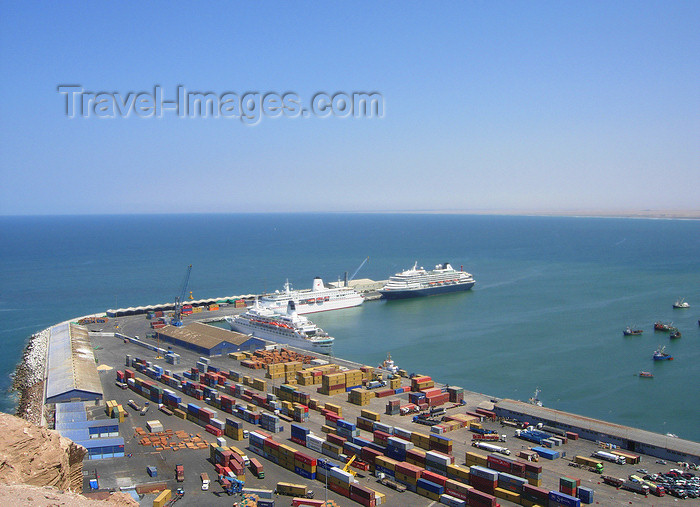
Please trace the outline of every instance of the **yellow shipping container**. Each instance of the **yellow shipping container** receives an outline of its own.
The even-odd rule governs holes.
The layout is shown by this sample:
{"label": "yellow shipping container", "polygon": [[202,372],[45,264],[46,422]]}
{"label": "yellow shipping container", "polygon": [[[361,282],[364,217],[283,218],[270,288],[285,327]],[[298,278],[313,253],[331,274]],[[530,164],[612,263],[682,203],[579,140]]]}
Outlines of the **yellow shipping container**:
{"label": "yellow shipping container", "polygon": [[361,411],[361,417],[372,420],[373,421],[380,422],[380,414],[379,414],[375,412],[364,409],[362,410]]}
{"label": "yellow shipping container", "polygon": [[171,490],[167,489],[158,494],[158,495],[153,502],[153,507],[164,507],[171,499],[172,495]]}
{"label": "yellow shipping container", "polygon": [[517,493],[512,492],[501,488],[495,488],[495,492],[494,496],[516,503],[520,503],[521,495]]}

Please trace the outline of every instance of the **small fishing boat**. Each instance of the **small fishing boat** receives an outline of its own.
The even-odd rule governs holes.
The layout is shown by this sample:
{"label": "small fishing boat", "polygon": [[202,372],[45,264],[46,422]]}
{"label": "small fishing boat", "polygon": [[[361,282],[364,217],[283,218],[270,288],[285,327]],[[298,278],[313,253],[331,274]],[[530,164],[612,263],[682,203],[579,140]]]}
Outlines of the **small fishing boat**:
{"label": "small fishing boat", "polygon": [[673,305],[674,310],[675,309],[685,309],[690,308],[690,307],[689,303],[685,301],[685,298],[679,298]]}
{"label": "small fishing boat", "polygon": [[678,329],[674,328],[671,330],[670,337],[672,339],[676,339],[681,337],[682,336],[680,331]]}
{"label": "small fishing boat", "polygon": [[661,331],[668,332],[672,329],[672,324],[667,324],[660,321],[656,321],[654,325],[654,329],[658,331]]}
{"label": "small fishing boat", "polygon": [[644,371],[640,371],[638,375],[643,378],[652,378],[655,376],[650,372]]}
{"label": "small fishing boat", "polygon": [[673,357],[669,354],[665,353],[665,346],[661,346],[654,352],[653,356],[653,360],[656,361],[669,360],[673,360]]}
{"label": "small fishing boat", "polygon": [[644,332],[643,331],[642,329],[634,328],[627,326],[628,327],[624,330],[623,331],[623,335],[626,336],[633,336],[640,335]]}

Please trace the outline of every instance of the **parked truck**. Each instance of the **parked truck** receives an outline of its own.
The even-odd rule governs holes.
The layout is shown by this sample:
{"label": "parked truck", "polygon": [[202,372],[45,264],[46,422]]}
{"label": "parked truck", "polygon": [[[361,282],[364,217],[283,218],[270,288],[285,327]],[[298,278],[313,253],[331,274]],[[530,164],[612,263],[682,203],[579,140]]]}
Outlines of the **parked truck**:
{"label": "parked truck", "polygon": [[511,453],[509,449],[482,441],[473,441],[471,446],[481,449],[506,455],[510,455]]}
{"label": "parked truck", "polygon": [[263,479],[265,476],[263,467],[261,463],[255,458],[251,458],[250,461],[250,469],[253,474],[259,479]]}
{"label": "parked truck", "polygon": [[210,484],[210,480],[207,473],[202,473],[201,472],[200,477],[202,484],[201,489],[206,492],[209,488]]}
{"label": "parked truck", "polygon": [[184,467],[182,464],[178,464],[175,467],[176,482],[182,482],[185,480],[184,475]]}
{"label": "parked truck", "polygon": [[616,463],[622,465],[626,464],[626,460],[623,456],[619,456],[608,452],[602,451],[596,451],[592,456],[611,462]]}

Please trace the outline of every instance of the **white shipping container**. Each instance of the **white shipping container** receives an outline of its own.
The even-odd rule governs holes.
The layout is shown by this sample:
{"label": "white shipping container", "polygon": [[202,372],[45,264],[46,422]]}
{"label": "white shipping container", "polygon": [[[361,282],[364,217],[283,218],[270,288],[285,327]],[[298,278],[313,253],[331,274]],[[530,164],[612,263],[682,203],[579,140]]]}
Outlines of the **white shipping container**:
{"label": "white shipping container", "polygon": [[330,476],[335,478],[347,484],[353,484],[353,476],[351,473],[343,471],[342,469],[333,466],[329,472]]}

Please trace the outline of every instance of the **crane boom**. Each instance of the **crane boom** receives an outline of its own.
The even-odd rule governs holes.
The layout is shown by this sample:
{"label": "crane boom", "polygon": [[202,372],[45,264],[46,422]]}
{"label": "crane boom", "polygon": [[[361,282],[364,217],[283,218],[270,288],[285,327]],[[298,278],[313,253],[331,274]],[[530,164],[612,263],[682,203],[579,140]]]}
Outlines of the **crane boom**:
{"label": "crane boom", "polygon": [[185,296],[189,282],[192,265],[190,264],[187,268],[186,273],[180,292],[177,297],[175,301],[175,314],[173,320],[173,324],[176,326],[180,326],[182,323],[181,318],[182,310],[182,306]]}
{"label": "crane boom", "polygon": [[366,257],[360,265],[355,271],[348,281],[352,281],[360,270],[369,259],[369,255],[368,257]]}

